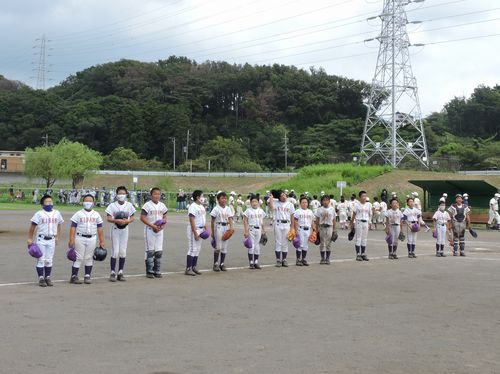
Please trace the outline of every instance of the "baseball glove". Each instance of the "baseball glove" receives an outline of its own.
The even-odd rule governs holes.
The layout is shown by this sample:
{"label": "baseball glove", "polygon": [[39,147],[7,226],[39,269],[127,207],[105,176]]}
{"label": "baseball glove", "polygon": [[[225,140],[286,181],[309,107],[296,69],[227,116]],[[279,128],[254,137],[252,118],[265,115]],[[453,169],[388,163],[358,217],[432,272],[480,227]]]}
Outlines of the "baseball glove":
{"label": "baseball glove", "polygon": [[260,240],[260,244],[264,245],[264,246],[266,245],[268,240],[266,232],[265,234],[264,232],[261,236]]}
{"label": "baseball glove", "polygon": [[[128,219],[128,217],[127,213],[119,211],[114,217],[114,219]],[[125,224],[123,225],[115,223],[116,227],[119,229],[124,229],[129,224]]]}
{"label": "baseball glove", "polygon": [[338,234],[335,230],[332,234],[331,241],[334,242],[338,239]]}
{"label": "baseball glove", "polygon": [[320,245],[321,241],[319,232],[318,231],[316,239],[314,243],[316,245]]}
{"label": "baseball glove", "polygon": [[316,242],[318,235],[314,230],[310,235],[308,239],[310,241],[308,242],[314,243]]}
{"label": "baseball glove", "polygon": [[348,235],[348,240],[351,241],[352,241],[355,235],[355,230],[354,228],[352,229],[351,230]]}
{"label": "baseball glove", "polygon": [[296,234],[294,229],[290,229],[288,233],[287,238],[290,242],[291,241],[295,238]]}
{"label": "baseball glove", "polygon": [[406,236],[401,232],[400,231],[398,238],[400,241],[404,241],[406,238]]}
{"label": "baseball glove", "polygon": [[223,240],[221,241],[226,241],[231,238],[234,233],[234,229],[228,229],[228,230],[223,233],[225,234],[223,234],[221,239]]}
{"label": "baseball glove", "polygon": [[475,230],[471,229],[469,229],[469,231],[470,235],[474,238],[477,238],[478,236],[477,232]]}

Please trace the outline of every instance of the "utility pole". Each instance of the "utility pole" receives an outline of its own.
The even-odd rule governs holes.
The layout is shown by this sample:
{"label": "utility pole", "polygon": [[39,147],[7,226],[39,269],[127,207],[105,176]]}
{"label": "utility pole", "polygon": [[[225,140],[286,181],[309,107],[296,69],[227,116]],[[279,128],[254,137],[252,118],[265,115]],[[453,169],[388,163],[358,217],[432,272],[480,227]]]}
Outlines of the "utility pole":
{"label": "utility pole", "polygon": [[190,135],[190,131],[189,129],[187,130],[186,145],[185,151],[186,155],[186,161],[188,160],[189,154],[189,145]]}
{"label": "utility pole", "polygon": [[172,137],[170,138],[173,144],[173,171],[175,171],[176,167],[176,138],[174,137]]}
{"label": "utility pole", "polygon": [[[361,149],[362,160],[366,162],[373,158],[396,167],[407,157],[413,158],[420,162],[424,167],[428,168],[428,154],[419,101],[417,83],[412,71],[409,52],[410,41],[406,29],[406,24],[420,22],[408,22],[405,9],[408,4],[421,2],[425,0],[384,0],[382,13],[378,17],[382,20],[381,34],[376,38],[364,41],[378,40],[380,44],[377,62],[367,106],[367,111]],[[404,132],[399,130],[405,128]]]}
{"label": "utility pole", "polygon": [[288,140],[286,130],[285,133],[283,140],[284,138],[284,143],[285,161],[285,170],[289,169],[288,168],[287,164],[288,150]]}
{"label": "utility pole", "polygon": [[49,139],[47,132],[45,135],[40,138],[43,139],[44,139],[45,146],[48,146],[48,137]]}

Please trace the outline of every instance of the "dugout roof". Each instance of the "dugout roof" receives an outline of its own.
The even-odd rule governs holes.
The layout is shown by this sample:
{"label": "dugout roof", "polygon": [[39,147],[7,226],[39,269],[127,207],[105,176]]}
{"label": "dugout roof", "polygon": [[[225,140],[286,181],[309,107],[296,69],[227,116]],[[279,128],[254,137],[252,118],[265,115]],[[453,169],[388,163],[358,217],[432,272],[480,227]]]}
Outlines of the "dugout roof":
{"label": "dugout roof", "polygon": [[483,180],[410,180],[409,182],[423,189],[424,193],[423,210],[431,210],[437,207],[439,200],[444,193],[448,193],[447,204],[454,202],[456,194],[460,194],[467,193],[469,196],[469,202],[470,206],[480,208],[487,209],[489,205],[489,201],[499,189]]}

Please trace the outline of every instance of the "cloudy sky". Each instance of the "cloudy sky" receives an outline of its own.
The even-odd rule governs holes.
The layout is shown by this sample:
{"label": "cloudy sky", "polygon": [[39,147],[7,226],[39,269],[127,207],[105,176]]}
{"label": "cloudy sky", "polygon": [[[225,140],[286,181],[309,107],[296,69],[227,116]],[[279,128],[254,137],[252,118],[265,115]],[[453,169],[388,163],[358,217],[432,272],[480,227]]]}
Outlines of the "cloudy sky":
{"label": "cloudy sky", "polygon": [[[172,55],[183,55],[201,62],[207,60],[224,60],[234,63],[267,64],[278,63],[295,65],[301,68],[322,67],[329,73],[370,82],[374,73],[379,42],[372,40],[380,33],[380,21],[376,16],[381,13],[383,1],[377,0],[140,0],[2,0],[0,10],[0,75],[35,86],[40,40],[44,34],[47,40],[48,86],[54,86],[71,74],[93,65],[126,58],[144,61],[156,61]],[[410,47],[411,60],[414,74],[417,79],[423,116],[441,110],[444,104],[455,96],[469,96],[476,86],[500,84],[500,0],[418,0],[406,6],[408,21],[422,23],[410,23],[407,27],[411,43],[427,45]]]}

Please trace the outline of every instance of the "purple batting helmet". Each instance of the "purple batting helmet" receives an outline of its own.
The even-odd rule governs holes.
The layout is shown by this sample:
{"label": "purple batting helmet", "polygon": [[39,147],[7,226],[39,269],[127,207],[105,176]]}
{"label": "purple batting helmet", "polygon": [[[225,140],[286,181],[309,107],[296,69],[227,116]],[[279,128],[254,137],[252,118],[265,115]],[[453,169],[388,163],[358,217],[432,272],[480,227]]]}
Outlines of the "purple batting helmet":
{"label": "purple batting helmet", "polygon": [[296,249],[300,248],[301,243],[300,238],[299,236],[295,236],[292,241],[293,245]]}
{"label": "purple batting helmet", "polygon": [[32,244],[28,246],[28,252],[31,256],[35,258],[39,258],[43,256],[43,254],[41,250],[37,244],[33,243]]}
{"label": "purple batting helmet", "polygon": [[245,238],[243,242],[244,246],[248,249],[251,249],[253,245],[251,237],[250,236],[246,238]]}
{"label": "purple batting helmet", "polygon": [[166,224],[166,220],[162,219],[160,219],[158,220],[154,223],[156,226],[161,226]]}
{"label": "purple batting helmet", "polygon": [[76,261],[77,257],[76,251],[74,247],[70,247],[67,252],[66,255],[68,259],[69,260],[73,262]]}
{"label": "purple batting helmet", "polygon": [[390,233],[386,235],[385,238],[386,243],[390,245],[393,243],[393,237],[391,233]]}
{"label": "purple batting helmet", "polygon": [[420,231],[420,225],[418,223],[414,223],[413,225],[412,223],[410,230],[411,228],[411,232],[416,232]]}
{"label": "purple batting helmet", "polygon": [[432,233],[433,238],[437,238],[437,230],[433,230]]}
{"label": "purple batting helmet", "polygon": [[207,239],[210,235],[210,232],[208,230],[204,230],[199,236],[203,239]]}

